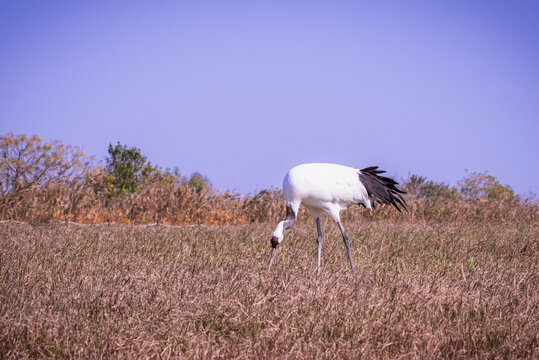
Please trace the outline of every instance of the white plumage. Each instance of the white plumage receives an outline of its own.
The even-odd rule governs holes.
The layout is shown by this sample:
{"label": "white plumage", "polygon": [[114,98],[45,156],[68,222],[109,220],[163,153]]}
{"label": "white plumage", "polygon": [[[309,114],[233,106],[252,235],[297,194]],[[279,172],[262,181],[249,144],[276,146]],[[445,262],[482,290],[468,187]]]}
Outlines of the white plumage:
{"label": "white plumage", "polygon": [[285,231],[292,227],[301,204],[308,209],[316,221],[318,236],[318,269],[320,269],[322,238],[319,217],[326,214],[336,221],[342,233],[351,268],[353,269],[353,263],[350,248],[349,239],[340,221],[340,211],[353,204],[362,205],[369,209],[374,208],[374,201],[393,205],[400,211],[399,205],[406,209],[404,200],[400,194],[405,193],[396,187],[397,183],[389,178],[378,175],[384,172],[379,170],[375,167],[370,167],[361,170],[346,166],[324,163],[301,164],[291,169],[286,175],[283,181],[283,191],[285,195],[287,212],[286,219],[278,224],[271,238],[272,249],[269,267],[271,267],[274,251],[283,240]]}
{"label": "white plumage", "polygon": [[286,175],[283,182],[283,190],[287,204],[290,204],[296,214],[300,204],[303,204],[311,213],[315,219],[324,214],[328,215],[337,221],[341,210],[345,209],[352,204],[364,203],[369,208],[371,208],[370,201],[365,187],[359,180],[358,174],[359,170],[350,167],[334,164],[316,164],[305,164],[297,166],[291,169]]}

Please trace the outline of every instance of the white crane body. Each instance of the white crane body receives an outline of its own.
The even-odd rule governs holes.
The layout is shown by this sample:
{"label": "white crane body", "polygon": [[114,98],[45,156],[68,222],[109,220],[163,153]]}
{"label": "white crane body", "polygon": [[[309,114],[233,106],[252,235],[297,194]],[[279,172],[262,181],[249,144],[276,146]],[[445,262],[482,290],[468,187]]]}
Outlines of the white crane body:
{"label": "white crane body", "polygon": [[358,174],[360,170],[345,166],[334,164],[313,163],[299,165],[291,169],[286,175],[283,182],[283,190],[287,204],[290,204],[296,214],[300,204],[303,204],[311,213],[315,219],[324,214],[331,216],[335,220],[337,220],[339,212],[351,205],[361,203],[370,209],[371,203],[365,187],[359,180]]}
{"label": "white crane body", "polygon": [[368,209],[374,208],[374,201],[384,204],[391,204],[400,211],[399,205],[406,210],[406,204],[401,194],[405,193],[396,187],[397,183],[393,180],[379,175],[384,172],[379,170],[375,167],[370,167],[361,170],[342,165],[323,163],[300,164],[288,171],[283,181],[283,191],[285,196],[287,212],[286,219],[278,224],[271,238],[272,249],[269,267],[271,267],[274,251],[283,240],[285,231],[293,226],[300,204],[308,209],[315,219],[318,233],[318,270],[320,270],[322,239],[319,217],[324,214],[329,216],[337,222],[342,233],[346,247],[351,268],[353,269],[353,263],[350,248],[349,239],[340,221],[340,211],[345,209],[349,206],[355,204],[361,205]]}

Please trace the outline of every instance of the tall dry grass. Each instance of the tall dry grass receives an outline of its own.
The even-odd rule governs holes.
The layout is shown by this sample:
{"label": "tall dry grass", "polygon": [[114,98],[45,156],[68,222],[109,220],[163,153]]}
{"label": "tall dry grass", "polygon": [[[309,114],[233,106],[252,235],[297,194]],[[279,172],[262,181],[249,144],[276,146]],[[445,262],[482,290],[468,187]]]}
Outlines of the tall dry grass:
{"label": "tall dry grass", "polygon": [[322,221],[325,239],[321,275],[316,275],[316,232],[313,220],[300,220],[287,234],[269,274],[266,270],[269,252],[269,236],[274,224],[171,228],[159,226],[145,227],[110,225],[25,225],[9,223],[0,224],[0,357],[13,359],[57,357],[78,358],[384,358],[536,358],[539,354],[539,233],[535,222],[404,222],[363,220],[345,225],[352,240],[352,251],[357,268],[355,273],[349,271],[339,229],[330,221]]}
{"label": "tall dry grass", "polygon": [[[201,174],[194,173],[189,180],[182,177],[178,171],[170,172],[151,165],[136,147],[130,148],[119,143],[114,147],[110,144],[106,166],[97,166],[93,158],[84,155],[77,146],[65,145],[58,141],[45,142],[35,135],[31,137],[9,133],[0,137],[0,220],[17,220],[31,223],[60,222],[138,224],[159,223],[174,225],[191,224],[241,224],[281,220],[284,214],[284,198],[281,191],[272,189],[262,191],[254,196],[245,196],[228,192],[210,191],[209,180]],[[352,209],[343,215],[349,220],[370,219],[374,220],[435,221],[521,221],[536,222],[539,214],[539,202],[516,197],[510,186],[500,184],[495,177],[486,173],[468,173],[455,187],[429,180],[422,176],[414,175],[403,181],[403,188],[410,193],[406,196],[410,212],[404,215],[396,212],[392,208],[384,207],[372,212]],[[299,217],[304,219],[309,216],[302,212]]]}
{"label": "tall dry grass", "polygon": [[[158,223],[174,225],[197,224],[240,224],[283,220],[285,212],[285,202],[281,190],[265,190],[253,196],[246,196],[229,192],[209,191],[198,191],[184,182],[180,184],[159,182],[155,180],[144,184],[136,193],[111,197],[108,193],[85,182],[72,183],[64,182],[56,182],[41,188],[36,187],[27,189],[22,192],[0,196],[0,220],[17,220],[32,223],[73,221],[87,224],[108,222],[123,224],[143,224]],[[455,221],[519,221],[536,222],[539,217],[539,203],[531,200],[527,201],[517,198],[509,199],[467,199],[461,196],[451,197],[415,198],[407,195],[408,213],[398,213],[393,207],[381,206],[374,211],[368,211],[356,206],[343,213],[344,218],[350,220],[368,219],[373,220],[424,221],[450,222]],[[305,221],[310,215],[302,210],[298,216]]]}

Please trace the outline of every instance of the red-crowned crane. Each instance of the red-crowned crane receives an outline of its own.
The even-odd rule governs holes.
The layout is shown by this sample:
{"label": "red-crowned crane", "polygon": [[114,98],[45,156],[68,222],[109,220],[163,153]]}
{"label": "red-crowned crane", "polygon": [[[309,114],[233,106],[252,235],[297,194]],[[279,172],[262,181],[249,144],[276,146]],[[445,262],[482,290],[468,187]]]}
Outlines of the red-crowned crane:
{"label": "red-crowned crane", "polygon": [[285,231],[293,227],[300,204],[306,207],[315,219],[318,233],[318,271],[320,271],[322,243],[322,235],[319,218],[322,214],[326,214],[336,221],[342,234],[351,268],[354,269],[349,239],[340,221],[340,211],[353,204],[361,205],[369,209],[374,208],[374,202],[393,205],[400,212],[400,206],[406,210],[406,203],[402,196],[405,192],[397,188],[398,183],[391,178],[379,176],[386,171],[378,170],[377,166],[365,168],[361,170],[346,166],[326,163],[312,163],[299,165],[289,170],[283,181],[283,190],[286,200],[286,217],[284,221],[279,222],[271,237],[272,246],[268,270],[270,269],[275,251],[283,240]]}

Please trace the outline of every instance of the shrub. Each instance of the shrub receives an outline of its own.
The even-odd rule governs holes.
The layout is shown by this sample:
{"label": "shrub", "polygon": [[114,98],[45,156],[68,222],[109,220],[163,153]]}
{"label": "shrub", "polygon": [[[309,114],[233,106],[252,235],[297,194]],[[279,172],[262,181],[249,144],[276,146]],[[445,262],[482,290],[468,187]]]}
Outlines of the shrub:
{"label": "shrub", "polygon": [[114,194],[119,195],[135,192],[145,178],[156,170],[141,153],[139,149],[135,147],[128,148],[126,145],[122,145],[118,142],[114,148],[111,143],[108,150],[109,156],[106,161],[105,176],[105,181],[113,185]]}
{"label": "shrub", "polygon": [[408,196],[418,199],[435,199],[440,197],[442,198],[453,199],[458,196],[457,189],[446,184],[442,183],[438,183],[431,180],[427,180],[426,177],[412,174],[408,179],[403,181],[403,187],[408,194]]}
{"label": "shrub", "polygon": [[487,173],[469,172],[466,170],[466,175],[458,184],[460,190],[460,194],[467,199],[485,199],[508,200],[513,200],[515,196],[512,188],[508,185],[501,185],[495,177]]}
{"label": "shrub", "polygon": [[188,183],[188,185],[192,187],[198,192],[207,192],[211,191],[212,185],[211,187],[211,183],[208,178],[200,173],[196,172],[191,175],[191,176],[187,183]]}
{"label": "shrub", "polygon": [[14,195],[19,194],[30,188],[43,188],[55,182],[68,182],[82,179],[90,163],[90,159],[85,156],[77,146],[63,145],[60,141],[45,142],[35,135],[31,137],[24,135],[15,135],[10,133],[0,137],[0,190],[3,195],[9,194]]}

